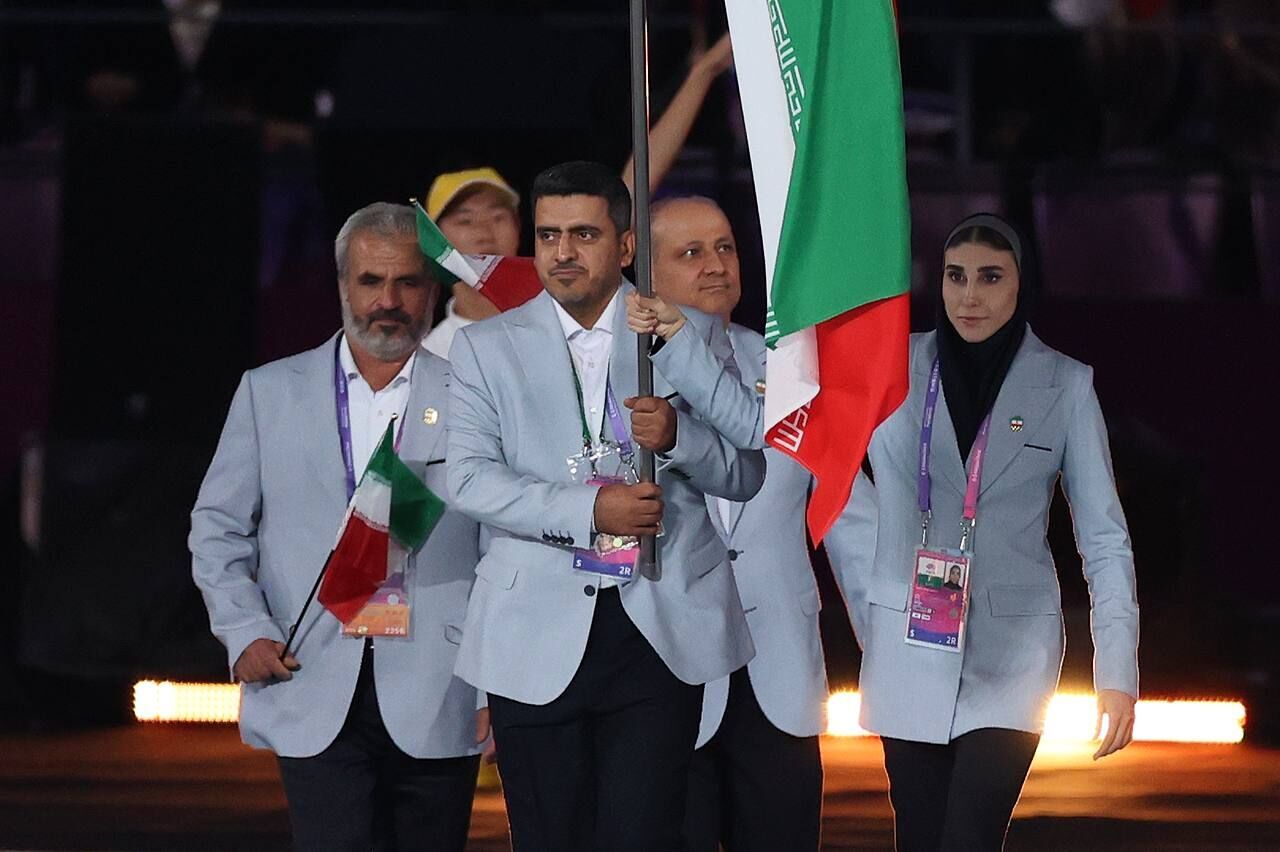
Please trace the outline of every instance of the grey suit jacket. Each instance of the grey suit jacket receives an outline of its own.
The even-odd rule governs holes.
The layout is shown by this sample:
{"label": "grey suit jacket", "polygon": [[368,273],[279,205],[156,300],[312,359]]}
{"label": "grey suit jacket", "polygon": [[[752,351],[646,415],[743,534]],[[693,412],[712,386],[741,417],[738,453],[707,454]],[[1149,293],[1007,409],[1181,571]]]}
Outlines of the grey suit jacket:
{"label": "grey suit jacket", "polygon": [[[817,736],[823,729],[827,684],[818,620],[820,600],[805,533],[805,511],[812,478],[803,467],[776,449],[765,449],[768,468],[763,488],[750,502],[733,504],[728,529],[722,527],[717,513],[710,516],[730,549],[731,562],[757,654],[748,665],[752,688],[765,717],[780,730],[797,737]],[[765,376],[766,351],[763,336],[737,325],[728,327],[734,359],[748,389]],[[729,678],[722,678],[707,685],[697,746],[701,747],[714,735],[722,720],[728,697]]]}
{"label": "grey suit jacket", "polygon": [[764,398],[756,383],[765,379],[763,368],[748,380],[734,362],[734,345],[720,320],[687,307],[682,307],[691,328],[683,329],[651,357],[655,366],[692,409],[700,412],[736,447],[763,450],[767,445],[764,439]]}
{"label": "grey suit jacket", "polygon": [[[459,331],[450,353],[454,376],[449,444],[449,485],[457,506],[489,527],[494,538],[475,570],[479,578],[470,600],[456,672],[479,689],[526,703],[545,704],[563,693],[581,661],[597,598],[583,593],[594,577],[572,569],[572,546],[589,546],[596,488],[573,483],[565,459],[581,451],[581,432],[567,345],[551,297],[545,292],[523,306]],[[739,451],[684,407],[679,410],[677,445],[657,474],[665,505],[663,536],[658,541],[663,576],[657,582],[638,578],[622,587],[621,600],[630,618],[677,678],[698,685],[725,675],[744,664],[754,653],[726,551],[706,512],[704,492],[744,501],[756,493],[764,478],[764,458],[758,451]],[[609,376],[619,400],[636,394],[636,346],[622,309],[616,315]],[[670,388],[657,374],[654,392],[663,396]]]}
{"label": "grey suit jacket", "polygon": [[[261,636],[283,642],[334,542],[348,502],[336,420],[334,382],[335,336],[319,348],[246,372],[235,395],[223,433],[193,510],[190,540],[194,577],[208,608],[212,630],[226,647],[232,665],[247,645]],[[478,553],[478,524],[450,507],[421,550],[411,556],[412,638],[377,640],[376,686],[382,717],[392,738],[403,751],[415,757],[448,757],[474,753],[475,690],[452,674]],[[295,641],[300,668],[289,682],[243,685],[239,725],[245,742],[290,757],[313,756],[328,747],[343,725],[361,665],[363,641],[340,637],[340,622],[315,601]],[[400,455],[439,497],[447,498],[446,465],[426,462],[445,459],[451,369],[446,361],[422,350],[415,362]],[[425,424],[423,413],[430,406],[439,412],[435,424]]]}
{"label": "grey suit jacket", "polygon": [[[1071,507],[1075,533],[1091,595],[1095,687],[1137,695],[1138,612],[1132,550],[1114,483],[1105,424],[1092,385],[1092,369],[1049,348],[1028,330],[994,404],[989,448],[979,500],[967,631],[962,654],[905,645],[909,582],[921,526],[916,494],[916,468],[925,391],[937,349],[935,333],[912,336],[911,388],[904,404],[874,432],[869,451],[876,485],[859,475],[847,510],[825,541],[834,566],[842,575],[852,618],[863,648],[861,724],[871,731],[894,738],[941,743],[983,726],[1039,732],[1060,674],[1064,643],[1059,585],[1046,537],[1050,504],[1059,475]],[[933,426],[931,545],[957,547],[966,477],[943,391],[940,395]],[[1020,431],[1012,431],[1015,417],[1024,421]]]}

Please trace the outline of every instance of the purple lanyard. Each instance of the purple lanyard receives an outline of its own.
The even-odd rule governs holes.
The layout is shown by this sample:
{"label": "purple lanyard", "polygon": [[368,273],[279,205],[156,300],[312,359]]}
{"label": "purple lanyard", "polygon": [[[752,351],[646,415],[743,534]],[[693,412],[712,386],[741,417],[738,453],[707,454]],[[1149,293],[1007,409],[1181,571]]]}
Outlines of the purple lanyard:
{"label": "purple lanyard", "polygon": [[[940,362],[935,358],[930,375],[921,429],[918,477],[918,506],[922,516],[922,545],[927,543],[927,534],[931,516],[931,488],[930,463],[933,425],[940,387]],[[991,416],[990,411],[981,423],[971,449],[963,511],[961,550],[965,549],[970,534],[976,523],[977,507],[981,485],[981,477],[987,449]]]}
{"label": "purple lanyard", "polygon": [[[633,449],[612,388],[610,378],[606,378],[606,388],[605,405],[607,414],[615,440],[619,447],[619,453],[624,461],[629,461],[633,454]],[[579,403],[584,443],[584,449],[590,449],[593,443],[591,435],[591,430],[586,417],[585,393],[574,362],[572,351],[570,351],[570,364]]]}
{"label": "purple lanyard", "polygon": [[[346,372],[342,367],[340,355],[341,337],[335,352],[335,397],[337,420],[342,455],[344,461],[348,502],[354,496],[357,481],[354,466],[354,456],[352,442],[352,434],[349,404],[349,388]],[[404,417],[401,422],[397,431],[394,447],[398,454],[404,427]]]}
{"label": "purple lanyard", "polygon": [[615,439],[619,446],[619,453],[624,461],[629,461],[633,454],[633,450],[630,439],[621,415],[617,401],[611,387],[611,381],[606,380],[606,412],[611,424]]}

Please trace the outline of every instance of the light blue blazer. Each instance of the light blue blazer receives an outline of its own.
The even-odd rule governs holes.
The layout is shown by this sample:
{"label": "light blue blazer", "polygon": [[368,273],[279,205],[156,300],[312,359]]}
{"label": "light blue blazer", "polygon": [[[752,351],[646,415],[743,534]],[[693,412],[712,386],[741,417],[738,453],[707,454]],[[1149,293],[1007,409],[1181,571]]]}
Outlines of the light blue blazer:
{"label": "light blue blazer", "polygon": [[[905,645],[909,583],[921,532],[917,502],[917,458],[925,392],[937,349],[935,333],[912,336],[910,390],[906,401],[873,435],[869,451],[875,485],[859,473],[848,508],[825,541],[833,566],[841,575],[855,629],[863,649],[861,724],[878,735],[941,744],[977,728],[996,727],[1039,733],[1059,679],[1065,643],[1059,586],[1046,535],[1050,505],[1059,476],[1068,499],[1091,598],[1095,690],[1115,689],[1137,697],[1138,610],[1132,550],[1114,482],[1105,423],[1092,384],[1092,369],[1044,345],[1029,329],[994,403],[990,440],[978,507],[969,616],[962,654]],[[931,465],[933,516],[930,545],[957,547],[966,479],[943,390],[934,417]]]}
{"label": "light blue blazer", "polygon": [[[820,600],[805,533],[805,513],[812,477],[803,467],[776,449],[765,449],[768,468],[763,488],[750,502],[733,504],[727,529],[721,526],[719,515],[713,511],[711,517],[730,550],[731,563],[757,653],[747,666],[753,691],[767,719],[779,730],[800,738],[821,734],[828,691],[818,618]],[[733,324],[728,328],[734,358],[746,388],[753,389],[756,381],[765,377],[765,339],[755,332]],[[718,730],[728,701],[729,678],[722,678],[706,685],[697,747],[704,745]]]}
{"label": "light blue blazer", "polygon": [[[213,632],[226,647],[231,666],[250,642],[263,637],[283,642],[334,542],[347,505],[346,482],[336,422],[334,387],[335,336],[319,348],[248,371],[238,387],[217,449],[192,512],[191,546],[194,579],[205,599]],[[450,507],[421,550],[411,555],[411,639],[377,639],[375,674],[379,706],[389,734],[404,752],[418,758],[474,754],[476,691],[453,673],[479,548],[478,524]],[[243,741],[287,757],[309,757],[322,751],[335,739],[345,720],[361,665],[363,641],[340,637],[340,622],[314,601],[294,643],[301,668],[290,681],[241,686],[240,724]],[[437,495],[447,499],[446,464],[426,464],[444,460],[450,415],[448,362],[421,350],[413,370],[400,456]],[[427,407],[437,411],[435,424],[424,423]]]}
{"label": "light blue blazer", "polygon": [[[478,576],[468,609],[456,672],[479,689],[526,703],[546,704],[564,692],[582,658],[597,598],[583,593],[595,577],[572,569],[572,548],[589,546],[597,487],[573,483],[565,460],[581,451],[581,428],[567,345],[551,296],[544,292],[523,306],[460,330],[449,353],[454,375],[449,442],[449,486],[458,507],[490,528],[493,540],[475,570]],[[668,460],[659,463],[658,482],[664,491],[664,535],[658,540],[662,574],[657,582],[638,577],[621,588],[621,601],[630,618],[675,675],[689,684],[701,684],[726,675],[748,662],[754,652],[726,549],[707,514],[704,493],[746,501],[758,491],[764,479],[765,460],[759,451],[740,451],[679,403],[677,443]],[[636,337],[626,329],[626,312],[616,311],[609,377],[618,400],[636,395]],[[671,388],[657,373],[654,393],[664,396]],[[701,381],[718,381],[718,368]],[[680,333],[697,334],[692,324]]]}

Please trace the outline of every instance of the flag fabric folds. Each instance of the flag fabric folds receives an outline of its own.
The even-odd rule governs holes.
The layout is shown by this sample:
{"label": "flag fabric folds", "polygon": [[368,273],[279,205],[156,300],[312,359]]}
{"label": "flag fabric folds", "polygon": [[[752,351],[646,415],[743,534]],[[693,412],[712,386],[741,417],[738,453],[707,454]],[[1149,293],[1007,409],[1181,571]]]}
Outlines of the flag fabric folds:
{"label": "flag fabric folds", "polygon": [[816,483],[808,511],[808,527],[815,542],[824,536],[844,508],[874,429],[903,402],[908,384],[910,234],[900,71],[894,10],[889,0],[726,0],[762,232],[768,290],[765,337],[769,346],[765,402],[765,434],[769,444],[791,455],[813,473]]}
{"label": "flag fabric folds", "polygon": [[437,276],[446,287],[461,281],[473,287],[492,302],[501,312],[522,305],[543,291],[531,257],[506,257],[495,255],[466,255],[456,249],[418,203],[414,202],[417,219],[417,230],[419,245],[436,269]]}
{"label": "flag fabric folds", "polygon": [[318,594],[319,602],[345,624],[354,618],[392,572],[401,570],[404,557],[424,544],[447,507],[396,454],[393,419],[373,453],[352,497]]}

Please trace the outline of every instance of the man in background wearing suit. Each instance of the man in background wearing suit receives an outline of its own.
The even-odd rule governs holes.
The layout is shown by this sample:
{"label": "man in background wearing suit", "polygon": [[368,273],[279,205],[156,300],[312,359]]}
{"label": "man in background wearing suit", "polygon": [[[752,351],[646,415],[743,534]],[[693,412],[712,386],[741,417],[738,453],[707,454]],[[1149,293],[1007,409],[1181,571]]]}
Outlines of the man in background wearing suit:
{"label": "man in background wearing suit", "polygon": [[[805,469],[779,451],[766,448],[768,469],[764,487],[746,504],[709,496],[709,512],[727,546],[757,654],[749,664],[705,687],[701,724],[690,779],[685,849],[691,852],[714,852],[722,845],[727,851],[818,850],[823,777],[818,738],[823,726],[827,684],[818,622],[819,596],[805,533],[805,510],[812,479]],[[655,293],[662,302],[712,315],[727,329],[731,355],[748,389],[765,377],[765,343],[759,334],[729,321],[742,293],[737,245],[728,219],[715,202],[701,196],[660,200],[652,209]]]}
{"label": "man in background wearing suit", "polygon": [[[707,513],[706,494],[744,501],[758,490],[765,474],[762,453],[736,449],[680,401],[674,406],[659,397],[671,389],[655,375],[655,397],[637,398],[637,342],[626,330],[622,270],[634,255],[630,195],[615,172],[597,163],[576,162],[551,167],[533,185],[536,264],[545,292],[523,306],[459,331],[451,350],[453,419],[449,431],[449,483],[457,506],[492,529],[492,543],[478,565],[457,667],[460,677],[488,693],[514,848],[519,852],[591,850],[662,852],[680,849],[687,781],[704,685],[742,667],[754,652],[725,548]],[[599,484],[576,478],[567,462],[590,448],[632,441],[659,453],[657,484]],[[618,577],[582,570],[581,553],[599,539],[659,533],[660,578]],[[709,374],[695,374],[692,381],[718,382],[720,365]],[[618,399],[631,409],[630,423],[616,411]]]}
{"label": "man in background wearing suit", "polygon": [[342,624],[322,606],[311,606],[288,655],[280,659],[289,627],[300,612],[338,530],[355,484],[393,415],[400,423],[398,455],[441,498],[447,495],[445,456],[450,374],[447,362],[419,348],[439,292],[417,245],[415,215],[410,207],[376,203],[353,213],[336,237],[336,259],[344,329],[318,348],[248,371],[235,394],[223,433],[192,514],[193,574],[208,607],[212,630],[227,648],[232,674],[241,685],[240,728],[245,742],[278,755],[296,846],[310,851],[378,848],[464,850],[479,760],[477,742],[488,734],[487,710],[478,712],[476,691],[452,673],[478,554],[478,525],[450,508],[420,550],[409,557],[404,580],[410,606],[408,638],[344,637]]}

